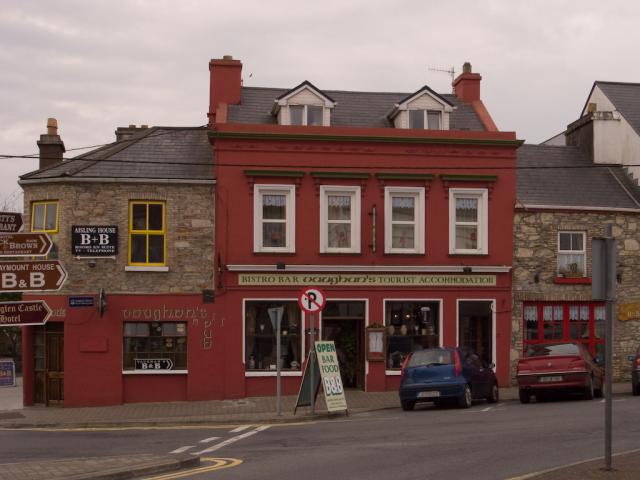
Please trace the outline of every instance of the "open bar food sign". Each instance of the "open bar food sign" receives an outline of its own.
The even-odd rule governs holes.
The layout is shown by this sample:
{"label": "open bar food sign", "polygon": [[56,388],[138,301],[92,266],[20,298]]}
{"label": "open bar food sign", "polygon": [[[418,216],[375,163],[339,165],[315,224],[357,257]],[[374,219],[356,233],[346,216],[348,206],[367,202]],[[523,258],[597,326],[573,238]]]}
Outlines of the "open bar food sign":
{"label": "open bar food sign", "polygon": [[315,341],[317,360],[322,380],[323,389],[328,412],[343,411],[347,410],[347,406],[339,365],[335,344],[333,341]]}
{"label": "open bar food sign", "polygon": [[93,226],[81,225],[71,227],[72,232],[72,255],[79,257],[113,257],[117,255],[118,245],[118,226]]}

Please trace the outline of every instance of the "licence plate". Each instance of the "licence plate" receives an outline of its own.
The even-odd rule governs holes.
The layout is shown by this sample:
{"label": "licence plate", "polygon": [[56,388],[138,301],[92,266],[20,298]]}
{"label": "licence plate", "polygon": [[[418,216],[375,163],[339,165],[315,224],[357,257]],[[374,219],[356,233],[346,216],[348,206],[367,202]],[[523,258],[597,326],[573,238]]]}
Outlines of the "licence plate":
{"label": "licence plate", "polygon": [[564,379],[563,378],[562,376],[542,376],[540,377],[539,378],[539,382],[547,383],[552,382],[560,382]]}
{"label": "licence plate", "polygon": [[439,391],[424,391],[418,393],[418,398],[432,398],[441,396]]}

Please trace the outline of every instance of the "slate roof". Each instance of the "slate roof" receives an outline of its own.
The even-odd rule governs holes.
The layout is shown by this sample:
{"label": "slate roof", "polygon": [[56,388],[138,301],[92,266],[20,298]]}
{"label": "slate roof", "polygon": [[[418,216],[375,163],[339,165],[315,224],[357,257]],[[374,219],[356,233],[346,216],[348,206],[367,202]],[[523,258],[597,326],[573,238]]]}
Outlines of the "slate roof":
{"label": "slate roof", "polygon": [[640,209],[640,188],[631,179],[622,166],[594,165],[590,158],[577,147],[569,146],[557,146],[523,145],[517,151],[517,187],[516,194],[519,205],[541,205],[548,206]]}
{"label": "slate roof", "polygon": [[601,81],[595,81],[594,86],[598,86],[609,99],[620,113],[628,122],[638,135],[640,135],[640,84],[636,83],[613,82]]}
{"label": "slate roof", "polygon": [[119,142],[115,142],[44,169],[31,172],[21,176],[22,180],[66,178],[98,179],[102,178],[187,179],[212,180],[214,176],[213,169],[213,152],[208,140],[206,127],[153,127],[140,131],[128,139]]}
{"label": "slate roof", "polygon": [[[393,127],[387,117],[395,105],[415,93],[358,92],[322,90],[324,94],[329,96],[338,104],[331,110],[331,126],[356,127],[387,128]],[[252,87],[243,87],[241,93],[241,105],[229,105],[228,116],[228,123],[274,124],[278,123],[276,117],[270,114],[275,99],[286,93],[291,89]],[[466,130],[485,131],[484,126],[470,104],[462,103],[454,94],[438,94],[457,109],[450,113],[450,130]]]}

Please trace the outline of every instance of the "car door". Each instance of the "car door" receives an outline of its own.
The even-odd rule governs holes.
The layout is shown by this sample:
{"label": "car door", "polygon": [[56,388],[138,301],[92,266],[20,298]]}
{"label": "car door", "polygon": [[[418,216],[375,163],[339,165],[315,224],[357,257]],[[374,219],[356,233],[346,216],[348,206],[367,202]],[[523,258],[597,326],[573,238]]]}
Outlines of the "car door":
{"label": "car door", "polygon": [[487,396],[488,394],[487,373],[484,368],[481,359],[475,352],[469,351],[465,359],[465,366],[469,369],[469,374],[473,396],[478,398]]}

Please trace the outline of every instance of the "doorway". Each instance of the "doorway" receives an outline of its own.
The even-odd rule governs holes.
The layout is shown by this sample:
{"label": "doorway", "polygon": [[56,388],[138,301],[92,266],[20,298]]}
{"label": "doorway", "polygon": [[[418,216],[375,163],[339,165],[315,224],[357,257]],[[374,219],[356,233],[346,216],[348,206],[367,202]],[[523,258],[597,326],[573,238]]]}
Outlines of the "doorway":
{"label": "doorway", "polygon": [[366,301],[328,301],[322,315],[322,339],[335,342],[342,380],[344,388],[355,388],[363,390],[365,385],[365,371],[364,332],[366,312]]}
{"label": "doorway", "polygon": [[458,346],[469,348],[476,352],[487,364],[495,363],[494,320],[493,306],[494,300],[459,300],[458,307]]}
{"label": "doorway", "polygon": [[34,394],[34,403],[49,406],[62,406],[64,402],[64,324],[60,322],[54,322],[35,327],[34,334],[34,379],[35,383]]}

